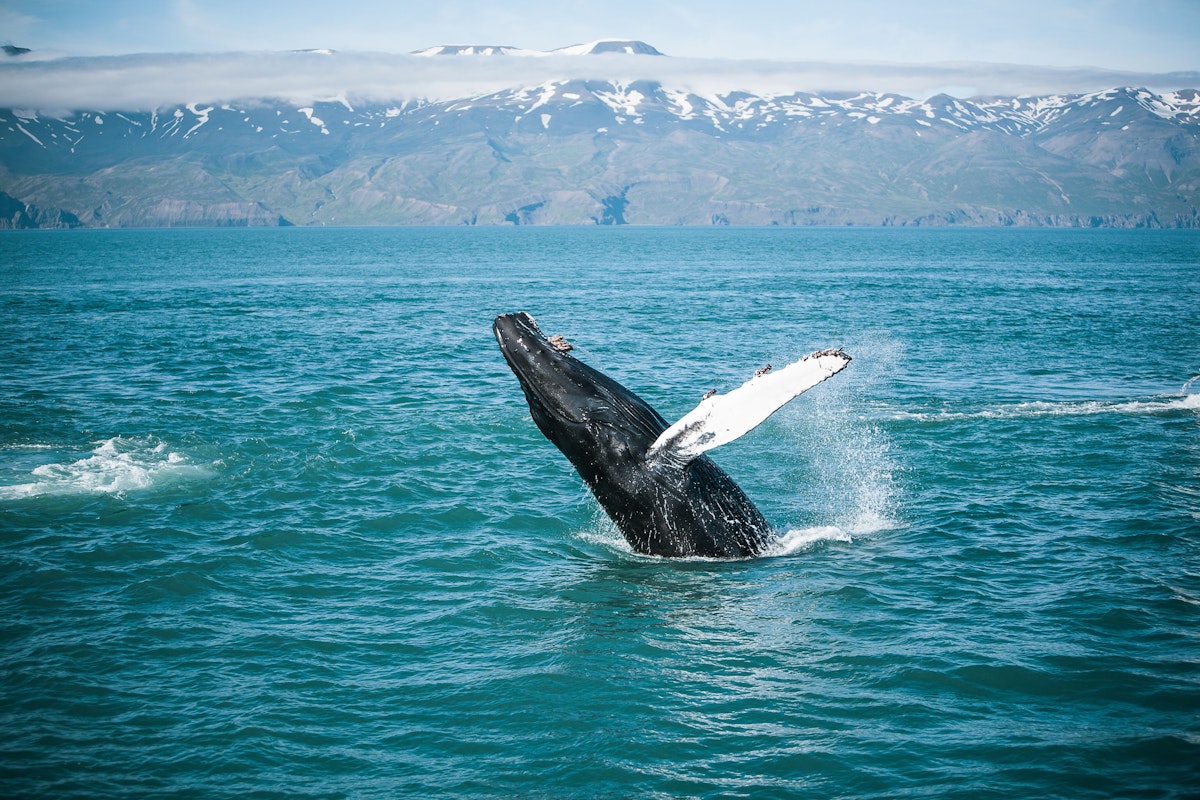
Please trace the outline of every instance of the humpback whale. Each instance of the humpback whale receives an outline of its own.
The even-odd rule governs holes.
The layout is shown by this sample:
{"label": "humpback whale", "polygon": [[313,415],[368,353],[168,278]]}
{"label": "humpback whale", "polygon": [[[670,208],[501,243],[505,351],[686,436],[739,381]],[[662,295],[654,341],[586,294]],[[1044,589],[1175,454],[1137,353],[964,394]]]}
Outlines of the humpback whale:
{"label": "humpback whale", "polygon": [[780,369],[761,369],[747,383],[725,394],[708,393],[696,408],[670,426],[645,400],[609,377],[567,353],[572,349],[561,336],[547,338],[529,313],[499,315],[492,326],[504,358],[520,382],[537,428],[567,457],[633,549],[640,553],[668,557],[748,558],[759,554],[776,538],[771,526],[741,488],[704,453],[743,435],[796,396],[842,370],[851,359],[839,350],[820,351]]}

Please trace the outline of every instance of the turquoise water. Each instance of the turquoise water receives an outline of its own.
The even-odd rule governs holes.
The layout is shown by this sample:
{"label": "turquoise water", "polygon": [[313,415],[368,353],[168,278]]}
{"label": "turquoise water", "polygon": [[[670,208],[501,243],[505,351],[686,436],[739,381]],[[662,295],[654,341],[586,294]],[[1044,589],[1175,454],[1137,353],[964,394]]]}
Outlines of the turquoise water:
{"label": "turquoise water", "polygon": [[[1193,232],[1008,230],[544,229],[517,228],[17,232],[0,235],[0,794],[6,797],[500,797],[549,798],[1195,797],[1200,785],[1200,350],[1200,237]],[[631,553],[558,451],[539,434],[489,331],[494,314],[524,309],[575,344],[577,356],[625,383],[674,420],[710,389],[731,390],[759,367],[838,345],[855,357],[851,367],[713,455],[780,530],[772,556],[738,562],[660,560]]]}

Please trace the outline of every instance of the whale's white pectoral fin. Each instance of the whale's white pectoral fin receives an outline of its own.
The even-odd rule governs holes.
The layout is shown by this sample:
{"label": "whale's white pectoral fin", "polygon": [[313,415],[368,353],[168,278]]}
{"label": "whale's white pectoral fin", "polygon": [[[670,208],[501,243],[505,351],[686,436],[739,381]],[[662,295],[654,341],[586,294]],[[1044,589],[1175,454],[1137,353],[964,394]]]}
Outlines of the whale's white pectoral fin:
{"label": "whale's white pectoral fin", "polygon": [[786,403],[840,371],[850,362],[850,357],[838,350],[828,350],[812,354],[783,368],[758,375],[727,394],[707,397],[694,409],[664,431],[648,449],[647,459],[667,457],[687,462],[711,449],[734,440],[756,427]]}

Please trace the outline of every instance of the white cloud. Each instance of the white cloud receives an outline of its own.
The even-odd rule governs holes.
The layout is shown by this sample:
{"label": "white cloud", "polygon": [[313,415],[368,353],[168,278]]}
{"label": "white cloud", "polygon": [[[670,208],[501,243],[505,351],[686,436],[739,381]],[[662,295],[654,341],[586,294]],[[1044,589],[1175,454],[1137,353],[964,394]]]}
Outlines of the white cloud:
{"label": "white cloud", "polygon": [[33,63],[24,58],[0,61],[0,106],[51,110],[147,110],[190,102],[216,103],[255,98],[276,98],[303,104],[343,97],[360,103],[461,97],[566,78],[661,81],[668,86],[708,94],[742,90],[766,94],[799,91],[889,91],[921,99],[947,89],[958,96],[1089,91],[1120,86],[1144,86],[1155,89],[1200,88],[1200,72],[1157,74],[1078,68],[1057,68],[996,64],[855,64],[610,56],[497,57],[421,57],[380,53],[274,53],[168,54],[60,59]]}

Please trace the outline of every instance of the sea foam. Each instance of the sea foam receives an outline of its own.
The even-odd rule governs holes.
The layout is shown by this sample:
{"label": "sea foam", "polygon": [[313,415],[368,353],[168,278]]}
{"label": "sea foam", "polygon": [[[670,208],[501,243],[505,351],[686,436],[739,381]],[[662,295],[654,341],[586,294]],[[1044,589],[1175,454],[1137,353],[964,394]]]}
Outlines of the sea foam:
{"label": "sea foam", "polygon": [[1032,401],[993,406],[972,411],[961,411],[947,410],[932,412],[915,412],[899,410],[889,415],[891,419],[924,422],[938,422],[983,419],[1033,419],[1038,418],[1095,416],[1109,414],[1120,414],[1133,416],[1168,414],[1179,411],[1200,411],[1200,393],[1186,394],[1179,396],[1163,396],[1154,398],[1114,401],[1087,400],[1054,402],[1042,401]]}
{"label": "sea foam", "polygon": [[184,455],[169,448],[167,443],[153,437],[114,437],[96,443],[89,456],[66,462],[43,464],[27,473],[32,480],[0,487],[0,499],[8,500],[53,495],[109,494],[117,495],[169,485],[209,475],[208,468],[191,463]]}

